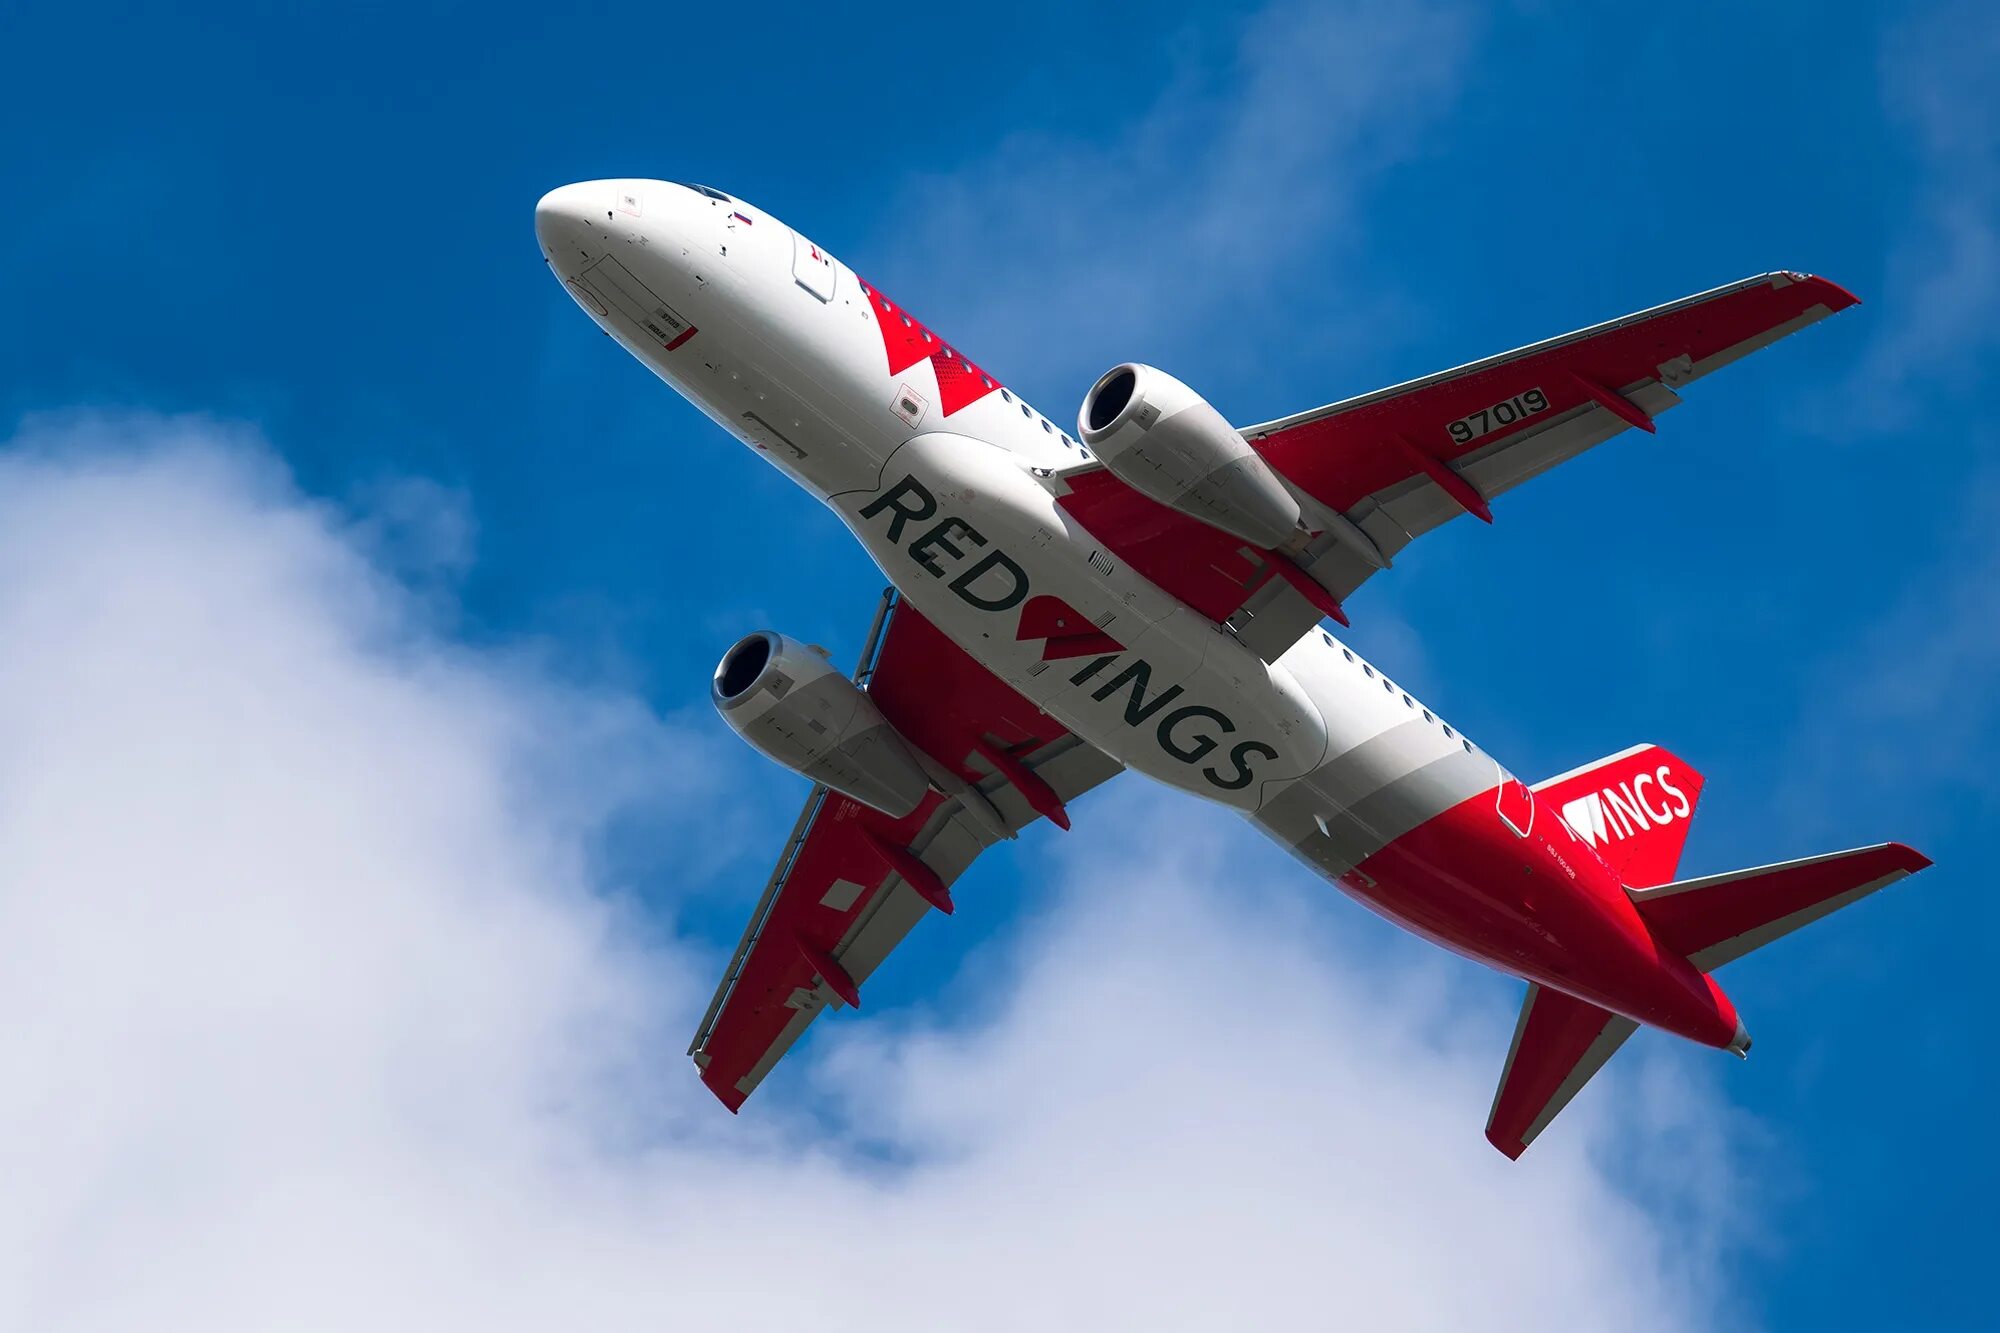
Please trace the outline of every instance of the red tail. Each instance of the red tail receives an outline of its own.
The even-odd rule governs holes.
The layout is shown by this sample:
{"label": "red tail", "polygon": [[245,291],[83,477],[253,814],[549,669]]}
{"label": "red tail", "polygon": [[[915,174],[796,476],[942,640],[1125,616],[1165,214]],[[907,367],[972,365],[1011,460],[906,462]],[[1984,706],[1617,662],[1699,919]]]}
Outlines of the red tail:
{"label": "red tail", "polygon": [[1534,790],[1547,802],[1555,805],[1579,838],[1594,847],[1627,886],[1644,888],[1662,884],[1673,878],[1685,844],[1694,808],[1705,781],[1702,775],[1673,754],[1655,745],[1643,744],[1535,785]]}
{"label": "red tail", "polygon": [[[1672,753],[1645,744],[1535,786],[1539,796],[1559,809],[1565,822],[1618,873],[1653,939],[1706,973],[1931,864],[1928,858],[1903,844],[1892,843],[1671,883],[1704,778]],[[1491,1113],[1486,1137],[1509,1158],[1517,1158],[1635,1029],[1633,1021],[1571,996],[1530,984]],[[1748,1036],[1740,1021],[1728,1049],[1740,1055],[1748,1049]]]}

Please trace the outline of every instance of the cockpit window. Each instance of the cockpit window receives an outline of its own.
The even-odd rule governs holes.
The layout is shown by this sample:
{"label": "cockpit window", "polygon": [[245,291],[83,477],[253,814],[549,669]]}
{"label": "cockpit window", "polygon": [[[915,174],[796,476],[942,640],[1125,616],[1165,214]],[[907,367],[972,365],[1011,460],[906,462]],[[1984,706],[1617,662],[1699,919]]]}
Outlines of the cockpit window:
{"label": "cockpit window", "polygon": [[734,202],[733,198],[718,190],[701,184],[683,183],[685,187],[695,191],[713,200],[724,202]]}

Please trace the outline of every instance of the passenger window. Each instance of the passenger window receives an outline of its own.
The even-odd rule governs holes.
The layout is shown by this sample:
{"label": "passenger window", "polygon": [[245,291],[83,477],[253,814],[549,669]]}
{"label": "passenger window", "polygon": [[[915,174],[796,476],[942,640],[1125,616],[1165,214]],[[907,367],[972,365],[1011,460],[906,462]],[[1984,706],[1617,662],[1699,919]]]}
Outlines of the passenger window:
{"label": "passenger window", "polygon": [[[1343,648],[1342,651],[1345,660],[1352,664],[1355,660],[1354,656],[1350,649]],[[1328,642],[1331,643],[1330,635],[1327,635]]]}

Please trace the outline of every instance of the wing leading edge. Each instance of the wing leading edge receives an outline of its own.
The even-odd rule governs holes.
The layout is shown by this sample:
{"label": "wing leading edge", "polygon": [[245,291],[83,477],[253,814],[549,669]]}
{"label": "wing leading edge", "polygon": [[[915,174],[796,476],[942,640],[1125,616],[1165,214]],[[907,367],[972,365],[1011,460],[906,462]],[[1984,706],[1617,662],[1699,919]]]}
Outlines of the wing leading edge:
{"label": "wing leading edge", "polygon": [[863,983],[927,912],[952,910],[949,888],[981,851],[1044,815],[1066,820],[1063,804],[1121,771],[1117,762],[1075,737],[958,648],[912,607],[889,594],[858,679],[897,730],[930,761],[938,786],[911,815],[899,821],[823,787],[813,788],[689,1049],[704,1083],[734,1112],[823,1009],[858,1004]]}

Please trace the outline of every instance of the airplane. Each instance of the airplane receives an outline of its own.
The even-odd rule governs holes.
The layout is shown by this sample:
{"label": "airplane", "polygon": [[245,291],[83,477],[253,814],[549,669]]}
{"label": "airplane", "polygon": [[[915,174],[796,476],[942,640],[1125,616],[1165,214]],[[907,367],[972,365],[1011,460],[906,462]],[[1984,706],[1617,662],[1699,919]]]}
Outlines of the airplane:
{"label": "airplane", "polygon": [[1238,812],[1302,863],[1384,918],[1528,984],[1485,1131],[1494,1147],[1516,1159],[1640,1024],[1744,1056],[1751,1039],[1715,970],[1931,863],[1897,842],[1693,878],[1674,878],[1704,777],[1668,749],[1645,744],[1529,785],[1325,627],[1416,538],[1463,514],[1491,524],[1495,497],[1628,429],[1649,432],[1695,380],[1858,301],[1830,280],[1787,270],[1760,275],[1418,379],[1241,429],[1165,370],[1131,362],[1112,367],[1084,395],[1074,435],[813,240],[746,201],[709,186],[626,178],[564,185],[538,201],[535,228],[546,262],[579,307],[653,373],[838,514],[890,581],[852,676],[820,649],[768,630],[729,646],[712,676],[712,703],[741,739],[814,784],[689,1049],[703,1083],[734,1113],[824,1009],[859,1008],[861,987],[923,917],[953,912],[952,884],[981,851],[1041,819],[1068,830],[1075,799],[1126,768]]}

